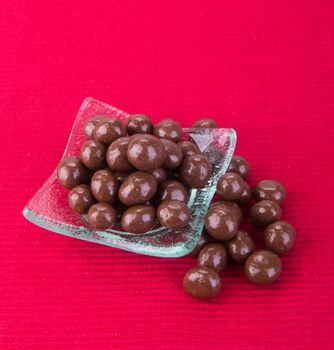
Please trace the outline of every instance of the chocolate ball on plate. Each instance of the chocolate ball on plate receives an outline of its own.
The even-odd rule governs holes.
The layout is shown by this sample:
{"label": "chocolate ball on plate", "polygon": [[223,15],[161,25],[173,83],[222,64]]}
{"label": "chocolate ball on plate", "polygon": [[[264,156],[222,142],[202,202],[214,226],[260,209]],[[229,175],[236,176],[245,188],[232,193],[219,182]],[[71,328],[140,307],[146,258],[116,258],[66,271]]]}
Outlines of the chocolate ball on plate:
{"label": "chocolate ball on plate", "polygon": [[166,139],[161,139],[161,141],[164,145],[166,153],[166,156],[164,161],[162,165],[165,169],[174,169],[178,168],[182,161],[183,157],[183,155],[181,149],[178,144]]}
{"label": "chocolate ball on plate", "polygon": [[107,170],[100,170],[95,172],[91,180],[90,188],[94,197],[97,201],[105,203],[113,204],[117,201],[118,184],[117,180],[111,172]]}
{"label": "chocolate ball on plate", "polygon": [[85,123],[84,131],[85,135],[90,139],[92,139],[94,138],[93,134],[95,127],[98,123],[99,122],[104,119],[106,119],[109,117],[102,115],[98,115],[87,121],[86,125]]}
{"label": "chocolate ball on plate", "polygon": [[109,119],[104,119],[97,123],[95,127],[93,135],[94,135],[94,139],[108,145],[117,139],[126,136],[126,131],[125,127],[122,123],[122,122],[114,118],[107,118]]}
{"label": "chocolate ball on plate", "polygon": [[226,173],[221,177],[219,179],[217,185],[217,192],[221,197],[223,199],[227,201],[234,201],[238,200],[241,196],[243,192],[244,188],[244,182],[240,175],[233,173]]}
{"label": "chocolate ball on plate", "polygon": [[199,154],[201,153],[197,145],[194,143],[190,141],[182,141],[177,144],[180,146],[180,147],[183,154],[183,157],[191,156],[195,154]]}
{"label": "chocolate ball on plate", "polygon": [[135,114],[130,116],[126,124],[126,128],[128,135],[141,134],[152,134],[153,132],[154,126],[152,122],[146,115],[140,114]]}
{"label": "chocolate ball on plate", "polygon": [[192,127],[195,128],[217,128],[218,125],[217,124],[213,119],[205,118],[207,119],[201,119],[195,122]]}
{"label": "chocolate ball on plate", "polygon": [[255,200],[257,201],[266,200],[271,200],[275,201],[279,203],[283,202],[286,196],[286,192],[285,188],[282,184],[277,181],[273,180],[261,180],[256,186],[253,191],[253,195]]}
{"label": "chocolate ball on plate", "polygon": [[200,266],[205,266],[213,269],[217,271],[218,272],[224,269],[226,265],[227,261],[227,253],[225,248],[223,244],[217,243],[211,243],[206,246],[200,251],[197,262],[199,267]]}
{"label": "chocolate ball on plate", "polygon": [[190,220],[191,214],[190,210],[187,205],[183,202],[170,200],[166,200],[160,204],[157,210],[157,216],[161,225],[171,229],[178,229],[186,226]]}
{"label": "chocolate ball on plate", "polygon": [[88,185],[82,184],[75,187],[69,192],[68,199],[69,204],[72,209],[80,214],[82,214],[88,211],[91,205],[95,204],[95,200]]}
{"label": "chocolate ball on plate", "polygon": [[253,253],[255,249],[255,245],[253,240],[249,234],[247,232],[243,231],[238,231],[236,235],[230,240],[224,243],[231,259],[237,263],[242,263],[246,260],[249,255]]}
{"label": "chocolate ball on plate", "polygon": [[265,231],[264,236],[265,240],[265,244],[268,249],[280,255],[285,253],[289,251],[292,247],[294,243],[295,239],[295,231],[292,225],[287,222],[283,221],[276,221],[268,226]]}
{"label": "chocolate ball on plate", "polygon": [[177,200],[183,202],[188,203],[189,197],[188,191],[184,185],[180,182],[176,180],[169,180],[159,185],[156,196],[156,199],[157,203],[161,203],[162,201],[169,200]]}
{"label": "chocolate ball on plate", "polygon": [[228,168],[227,172],[235,173],[241,176],[241,177],[245,179],[247,176],[249,172],[249,164],[247,160],[244,157],[240,156],[233,156]]}
{"label": "chocolate ball on plate", "polygon": [[125,172],[129,171],[133,168],[127,157],[127,151],[130,140],[130,137],[121,137],[116,140],[110,144],[107,150],[106,156],[106,160],[110,169],[114,171]]}
{"label": "chocolate ball on plate", "polygon": [[243,213],[241,209],[238,204],[234,202],[224,201],[220,201],[212,203],[209,209],[210,210],[215,207],[218,206],[222,207],[223,209],[230,210],[232,213],[236,218],[239,225],[242,223],[243,219]]}
{"label": "chocolate ball on plate", "polygon": [[59,164],[57,168],[57,177],[59,181],[64,187],[68,188],[72,188],[78,185],[88,183],[89,181],[89,172],[87,168],[86,168],[78,157],[71,156],[66,159],[63,159]]}
{"label": "chocolate ball on plate", "polygon": [[88,168],[92,170],[98,170],[104,168],[106,165],[105,157],[106,155],[106,149],[104,145],[100,142],[95,140],[89,140],[83,144],[81,149],[80,156],[81,160],[87,168]]}
{"label": "chocolate ball on plate", "polygon": [[259,226],[266,226],[276,221],[280,220],[281,216],[281,209],[278,203],[274,201],[268,200],[263,200],[261,201],[256,203],[252,206],[251,211],[251,216],[253,223]]}
{"label": "chocolate ball on plate", "polygon": [[203,188],[207,183],[211,175],[212,171],[212,166],[208,158],[203,155],[199,154],[194,154],[196,155],[190,156],[185,158],[181,164],[179,172],[180,177],[183,183],[189,187],[198,188]]}
{"label": "chocolate ball on plate", "polygon": [[176,142],[180,141],[180,140],[182,136],[182,129],[179,123],[171,119],[167,119],[162,121],[155,125],[154,130],[154,135],[160,138],[162,138],[167,139],[171,141]]}
{"label": "chocolate ball on plate", "polygon": [[105,203],[98,203],[91,206],[88,212],[88,220],[91,225],[94,229],[101,230],[105,230],[112,227],[115,223],[117,214],[115,209],[110,205]]}
{"label": "chocolate ball on plate", "polygon": [[141,234],[150,231],[154,227],[155,223],[155,209],[152,205],[141,204],[140,205],[136,205],[129,208],[122,214],[121,224],[124,231],[128,232]]}

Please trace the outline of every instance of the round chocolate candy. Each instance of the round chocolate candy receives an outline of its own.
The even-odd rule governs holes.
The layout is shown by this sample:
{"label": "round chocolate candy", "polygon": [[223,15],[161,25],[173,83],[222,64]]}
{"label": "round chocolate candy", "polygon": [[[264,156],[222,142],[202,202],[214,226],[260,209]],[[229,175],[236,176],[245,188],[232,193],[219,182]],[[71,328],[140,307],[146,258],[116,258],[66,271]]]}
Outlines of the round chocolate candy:
{"label": "round chocolate candy", "polygon": [[195,122],[192,127],[195,128],[217,128],[217,124],[214,120],[207,118],[205,119],[201,119]]}
{"label": "round chocolate candy", "polygon": [[281,209],[278,203],[274,201],[268,200],[263,200],[261,201],[256,203],[252,206],[251,211],[251,216],[252,220],[256,225],[261,226],[266,226],[276,221],[280,220],[281,216]]}
{"label": "round chocolate candy", "polygon": [[77,212],[81,214],[82,214],[88,211],[91,205],[95,204],[95,200],[92,194],[88,185],[87,185],[82,184],[75,187],[69,192],[68,199],[69,204],[72,209]]}
{"label": "round chocolate candy", "polygon": [[162,138],[167,139],[171,141],[176,142],[180,141],[182,134],[182,129],[179,123],[171,119],[167,119],[162,121],[155,125],[154,130],[154,135],[160,138]]}
{"label": "round chocolate candy", "polygon": [[130,140],[131,139],[128,137],[121,137],[116,140],[110,144],[107,150],[106,156],[106,160],[110,169],[117,171],[124,172],[129,171],[133,168],[129,161],[128,162],[127,151]]}
{"label": "round chocolate candy", "polygon": [[152,134],[153,132],[154,126],[152,122],[146,115],[140,114],[134,114],[129,117],[129,118],[126,124],[126,128],[128,135],[141,134]]}
{"label": "round chocolate candy", "polygon": [[166,171],[161,167],[152,171],[151,173],[156,179],[158,184],[160,184],[164,182],[166,180],[167,176]]}
{"label": "round chocolate candy", "polygon": [[230,240],[225,243],[225,245],[231,259],[237,263],[242,263],[246,260],[249,255],[253,253],[255,249],[255,245],[253,240],[249,234],[247,232],[243,231],[238,231],[236,235]]}
{"label": "round chocolate candy", "polygon": [[153,227],[155,223],[155,209],[152,205],[141,204],[140,205],[136,205],[129,208],[122,214],[121,224],[124,231],[132,233],[136,233],[141,234],[150,231]]}
{"label": "round chocolate candy", "polygon": [[196,298],[201,299],[210,299],[217,296],[221,290],[221,279],[217,272],[213,269],[202,266],[197,267],[193,268],[186,273],[183,279],[183,286],[186,291],[191,295]]}
{"label": "round chocolate candy", "polygon": [[94,135],[94,139],[108,145],[117,139],[126,136],[126,131],[125,127],[122,123],[122,122],[114,118],[107,118],[109,119],[104,119],[97,123],[95,127],[93,135]]}
{"label": "round chocolate candy", "polygon": [[106,153],[106,149],[104,145],[100,142],[95,140],[88,140],[88,141],[84,143],[81,149],[80,157],[82,162],[83,162],[86,167],[92,170],[98,170],[104,168],[106,164],[105,159]]}
{"label": "round chocolate candy", "polygon": [[181,164],[179,172],[180,177],[183,183],[190,187],[197,188],[203,188],[207,183],[211,175],[212,171],[212,166],[209,160],[204,156],[200,154],[196,154],[185,158]]}
{"label": "round chocolate candy", "polygon": [[95,127],[98,123],[99,122],[104,119],[106,119],[109,117],[102,115],[98,115],[87,121],[86,125],[85,123],[84,131],[85,135],[90,139],[93,139],[93,134]]}
{"label": "round chocolate candy", "polygon": [[223,244],[217,243],[211,243],[206,246],[200,251],[197,262],[199,266],[205,266],[213,269],[217,271],[218,272],[224,269],[226,265],[227,261],[227,253],[225,248]]}
{"label": "round chocolate candy", "polygon": [[131,174],[124,180],[119,189],[119,198],[122,203],[126,205],[131,206],[139,204],[143,204],[150,200],[155,195],[157,188],[157,182],[154,176],[148,173],[140,171],[138,171]]}
{"label": "round chocolate candy", "polygon": [[200,151],[197,145],[190,141],[182,141],[177,144],[180,146],[184,158],[185,157],[191,156],[195,154],[200,154]]}
{"label": "round chocolate candy", "polygon": [[182,161],[183,157],[183,155],[181,149],[178,144],[166,139],[161,139],[161,141],[164,145],[166,153],[166,156],[164,161],[162,165],[165,169],[174,169],[178,168]]}
{"label": "round chocolate candy", "polygon": [[166,155],[165,148],[161,140],[154,136],[150,135],[146,135],[136,135],[132,137],[128,146],[127,154],[129,162],[135,167],[140,170],[147,171],[152,171],[160,167],[163,163],[165,159]]}
{"label": "round chocolate candy", "polygon": [[255,200],[257,201],[266,200],[272,200],[277,202],[280,203],[285,199],[286,195],[286,191],[284,186],[280,183],[274,180],[261,180],[256,186],[253,191],[253,195]]}
{"label": "round chocolate candy", "polygon": [[157,216],[161,225],[171,229],[178,229],[186,226],[190,220],[191,214],[190,210],[187,205],[183,202],[171,200],[166,200],[160,204],[157,210]]}
{"label": "round chocolate candy", "polygon": [[71,156],[66,159],[63,159],[59,164],[57,168],[57,177],[59,181],[64,187],[68,188],[72,188],[80,184],[84,184],[89,182],[89,173],[88,169],[84,166],[78,157]]}
{"label": "round chocolate candy", "polygon": [[280,255],[285,253],[289,251],[292,247],[294,243],[295,239],[295,231],[292,225],[287,222],[283,221],[276,221],[268,226],[265,231],[264,236],[265,240],[265,244],[268,249]]}
{"label": "round chocolate candy", "polygon": [[155,198],[156,198],[157,203],[161,203],[162,201],[169,200],[175,200],[180,201],[186,203],[188,203],[189,197],[188,191],[182,183],[176,180],[169,180],[159,185],[156,196]]}
{"label": "round chocolate candy", "polygon": [[261,250],[255,252],[248,257],[245,263],[244,270],[245,274],[249,281],[253,283],[262,285],[269,284],[275,281],[279,276],[281,272],[281,262],[279,257],[274,253],[270,251],[266,250]]}
{"label": "round chocolate candy", "polygon": [[117,198],[118,184],[117,180],[111,172],[107,170],[100,170],[95,172],[92,178],[90,186],[93,195],[96,200],[100,202],[112,204],[116,202]]}
{"label": "round chocolate candy", "polygon": [[244,181],[244,189],[240,197],[238,198],[237,203],[241,205],[245,205],[248,204],[251,198],[251,189],[249,185]]}
{"label": "round chocolate candy", "polygon": [[119,187],[123,182],[130,174],[131,173],[126,172],[114,172],[113,174],[118,183]]}
{"label": "round chocolate candy", "polygon": [[236,235],[238,229],[239,223],[238,225],[238,220],[235,214],[231,211],[218,205],[214,207],[206,214],[205,219],[205,227],[210,236],[217,240],[222,241],[228,240],[232,238]]}
{"label": "round chocolate candy", "polygon": [[227,172],[235,173],[239,175],[243,178],[245,179],[247,177],[249,170],[249,164],[247,160],[244,157],[240,156],[233,156],[228,168]]}
{"label": "round chocolate candy", "polygon": [[199,254],[202,249],[203,248],[211,242],[211,239],[204,230],[201,235],[195,247],[189,255],[189,256],[197,258]]}
{"label": "round chocolate candy", "polygon": [[238,200],[241,196],[243,192],[244,188],[244,182],[242,178],[237,174],[233,173],[226,173],[221,177],[219,179],[217,185],[217,192],[222,198],[223,199],[227,201],[234,201]]}
{"label": "round chocolate candy", "polygon": [[98,203],[91,206],[88,212],[88,220],[91,225],[94,229],[101,230],[105,230],[112,227],[115,223],[117,214],[115,209],[110,205],[105,203]]}
{"label": "round chocolate candy", "polygon": [[212,204],[211,205],[209,210],[210,210],[215,207],[218,206],[222,207],[223,209],[230,210],[232,213],[236,218],[239,225],[242,223],[243,219],[243,213],[241,209],[238,204],[234,202],[224,201],[217,201],[219,202],[215,202]]}

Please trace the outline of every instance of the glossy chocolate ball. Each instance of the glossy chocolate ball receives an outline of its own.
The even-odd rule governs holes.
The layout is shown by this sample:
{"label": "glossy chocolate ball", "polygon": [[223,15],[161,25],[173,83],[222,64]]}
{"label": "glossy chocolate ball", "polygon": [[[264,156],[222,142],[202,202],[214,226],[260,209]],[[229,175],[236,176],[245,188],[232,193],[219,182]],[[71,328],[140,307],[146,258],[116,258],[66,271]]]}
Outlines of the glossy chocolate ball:
{"label": "glossy chocolate ball", "polygon": [[268,249],[280,255],[285,253],[289,251],[292,247],[294,243],[295,239],[295,231],[292,225],[287,222],[283,221],[276,221],[268,226],[265,231],[264,236],[265,240],[265,244]]}
{"label": "glossy chocolate ball", "polygon": [[147,171],[152,171],[162,166],[166,156],[165,148],[161,140],[154,136],[150,135],[146,135],[136,135],[132,137],[128,146],[127,154],[129,162],[135,167],[140,170]]}
{"label": "glossy chocolate ball", "polygon": [[180,201],[186,203],[188,203],[189,197],[188,191],[184,185],[180,182],[176,180],[169,180],[159,185],[156,196],[156,202],[159,203],[166,200],[175,200]]}
{"label": "glossy chocolate ball", "polygon": [[89,172],[87,168],[83,164],[78,157],[71,156],[66,159],[63,159],[59,164],[57,168],[57,177],[59,181],[64,187],[68,188],[72,188],[76,186],[81,184],[85,184],[89,182]]}
{"label": "glossy chocolate ball", "polygon": [[70,192],[68,196],[68,201],[71,208],[75,211],[81,214],[82,214],[88,211],[91,205],[95,204],[95,200],[92,194],[88,185],[81,184],[73,188]]}
{"label": "glossy chocolate ball", "polygon": [[197,258],[199,254],[202,249],[203,248],[211,242],[211,238],[208,235],[205,230],[204,230],[201,235],[195,247],[189,255],[189,256]]}
{"label": "glossy chocolate ball", "polygon": [[157,210],[157,216],[161,225],[171,229],[178,229],[186,226],[190,220],[191,214],[190,210],[187,205],[183,202],[170,200],[166,200],[160,204]]}
{"label": "glossy chocolate ball", "polygon": [[234,201],[238,200],[241,196],[243,192],[244,188],[244,182],[240,175],[233,173],[227,173],[220,177],[217,184],[217,192],[221,197],[223,199],[227,201]]}
{"label": "glossy chocolate ball", "polygon": [[255,245],[253,240],[249,234],[247,232],[243,231],[238,231],[236,235],[230,240],[225,243],[225,245],[231,259],[237,263],[243,263],[248,257],[250,255],[254,252],[255,248]]}
{"label": "glossy chocolate ball", "polygon": [[155,224],[155,209],[152,205],[141,204],[140,205],[136,205],[129,208],[122,214],[121,224],[124,231],[134,233],[143,233],[147,232],[151,230]]}
{"label": "glossy chocolate ball", "polygon": [[106,119],[109,117],[102,115],[98,115],[87,121],[86,125],[85,123],[84,131],[85,135],[90,139],[92,139],[94,138],[93,134],[95,127],[98,123],[99,122],[104,119]]}
{"label": "glossy chocolate ball", "polygon": [[212,119],[207,118],[205,119],[201,119],[195,122],[192,127],[195,128],[217,128],[218,126],[216,122]]}
{"label": "glossy chocolate ball", "polygon": [[116,202],[117,198],[118,188],[118,183],[115,177],[110,171],[106,170],[100,170],[95,172],[91,180],[90,188],[95,199],[100,202],[112,204]]}
{"label": "glossy chocolate ball", "polygon": [[110,144],[107,150],[106,156],[106,160],[110,169],[114,171],[125,172],[129,171],[133,168],[131,164],[128,160],[127,153],[128,146],[130,141],[130,137],[123,137],[119,138]]}
{"label": "glossy chocolate ball", "polygon": [[98,170],[104,168],[106,165],[105,159],[106,155],[106,149],[104,145],[100,142],[95,140],[89,140],[82,145],[80,156],[82,162],[83,162],[86,167],[92,170]]}
{"label": "glossy chocolate ball", "polygon": [[190,141],[182,141],[177,144],[180,146],[184,158],[185,157],[191,156],[195,154],[199,154],[201,153],[197,145],[194,143]]}
{"label": "glossy chocolate ball", "polygon": [[242,193],[240,197],[238,198],[237,203],[241,205],[245,205],[248,204],[251,198],[251,189],[249,185],[245,182],[244,183],[244,188]]}
{"label": "glossy chocolate ball", "polygon": [[261,226],[266,226],[276,221],[280,220],[281,216],[281,209],[278,203],[274,201],[268,200],[263,200],[261,201],[256,203],[252,206],[251,211],[251,216],[252,220],[256,225]]}
{"label": "glossy chocolate ball", "polygon": [[174,169],[178,168],[182,161],[183,157],[183,155],[181,149],[178,144],[166,139],[161,139],[161,141],[164,145],[166,153],[166,156],[164,161],[162,165],[165,169]]}
{"label": "glossy chocolate ball", "polygon": [[88,212],[88,220],[91,225],[94,229],[101,230],[105,230],[112,227],[115,223],[117,214],[115,209],[111,205],[104,203],[98,203],[91,206]]}
{"label": "glossy chocolate ball", "polygon": [[167,175],[165,169],[164,169],[161,167],[152,171],[151,173],[155,178],[156,179],[158,184],[160,184],[166,181]]}
{"label": "glossy chocolate ball", "polygon": [[247,176],[249,172],[249,164],[247,160],[243,157],[239,156],[233,156],[228,168],[228,172],[235,173],[239,175],[243,178],[245,179]]}
{"label": "glossy chocolate ball", "polygon": [[253,283],[262,285],[269,284],[275,281],[279,276],[281,272],[281,262],[279,257],[274,253],[270,251],[266,250],[261,250],[256,252],[255,252],[247,258],[244,268],[245,274],[249,281]]}
{"label": "glossy chocolate ball", "polygon": [[153,132],[154,126],[152,122],[146,115],[140,114],[135,114],[131,116],[130,116],[126,124],[126,128],[127,132],[129,135],[140,134],[152,134]]}
{"label": "glossy chocolate ball", "polygon": [[261,180],[256,186],[253,191],[253,195],[255,200],[257,201],[266,200],[271,200],[275,201],[279,203],[283,202],[286,196],[286,191],[284,186],[280,183],[274,180]]}
{"label": "glossy chocolate ball", "polygon": [[212,171],[212,166],[209,160],[204,156],[200,154],[196,154],[185,158],[181,164],[179,172],[180,177],[183,183],[190,187],[197,188],[203,188],[207,183],[211,175]]}
{"label": "glossy chocolate ball", "polygon": [[122,203],[126,205],[131,206],[139,204],[144,204],[151,199],[155,195],[157,188],[157,182],[154,176],[149,173],[138,171],[133,173],[126,178],[121,185],[119,189],[119,198]]}
{"label": "glossy chocolate ball", "polygon": [[217,243],[211,243],[204,247],[201,251],[199,255],[197,260],[198,266],[203,266],[211,268],[217,271],[218,272],[224,269],[226,265],[227,261],[227,253],[225,248],[223,244]]}
{"label": "glossy chocolate ball", "polygon": [[241,209],[238,204],[234,202],[224,201],[219,201],[212,204],[209,209],[210,210],[215,207],[218,206],[222,207],[223,209],[228,210],[234,215],[239,225],[242,223],[243,219],[243,213]]}
{"label": "glossy chocolate ball", "polygon": [[182,134],[182,129],[179,123],[175,121],[170,119],[167,119],[162,121],[155,125],[154,130],[154,135],[160,138],[162,138],[167,139],[171,141],[176,142],[180,141]]}
{"label": "glossy chocolate ball", "polygon": [[94,139],[108,145],[117,139],[126,136],[126,131],[125,127],[122,123],[122,122],[114,118],[107,118],[109,119],[104,119],[97,123],[95,127],[93,135],[94,135]]}
{"label": "glossy chocolate ball", "polygon": [[197,267],[193,268],[186,273],[183,279],[183,286],[186,291],[191,295],[196,298],[201,299],[210,299],[217,296],[221,290],[221,279],[217,272],[213,269],[202,266]]}

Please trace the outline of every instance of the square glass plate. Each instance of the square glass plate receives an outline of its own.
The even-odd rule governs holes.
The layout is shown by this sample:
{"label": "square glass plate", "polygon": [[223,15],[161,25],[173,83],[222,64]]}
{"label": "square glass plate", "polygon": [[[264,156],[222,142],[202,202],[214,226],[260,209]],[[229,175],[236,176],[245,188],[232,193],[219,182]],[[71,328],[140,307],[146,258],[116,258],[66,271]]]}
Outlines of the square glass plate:
{"label": "square glass plate", "polygon": [[[191,210],[191,219],[187,227],[177,230],[173,230],[162,227],[158,227],[144,234],[132,234],[123,231],[118,227],[104,231],[96,231],[91,228],[87,220],[87,216],[79,214],[70,209],[67,200],[69,190],[62,187],[57,179],[55,170],[26,206],[23,211],[23,215],[31,222],[48,230],[76,238],[106,245],[142,254],[164,257],[178,257],[186,255],[193,250],[203,230],[204,218],[216,189],[218,178],[225,173],[233,154],[236,142],[236,132],[232,129],[216,128],[218,129],[183,129],[183,139],[189,139],[196,143],[203,154],[208,157],[213,166],[213,173],[206,186],[200,190],[192,189],[190,195],[190,199],[188,205]],[[81,145],[87,140],[83,132],[83,128],[88,119],[100,114],[106,115],[120,120],[125,123],[130,114],[92,98],[86,98],[83,103],[77,115],[64,153],[63,158],[73,155],[79,156]]]}

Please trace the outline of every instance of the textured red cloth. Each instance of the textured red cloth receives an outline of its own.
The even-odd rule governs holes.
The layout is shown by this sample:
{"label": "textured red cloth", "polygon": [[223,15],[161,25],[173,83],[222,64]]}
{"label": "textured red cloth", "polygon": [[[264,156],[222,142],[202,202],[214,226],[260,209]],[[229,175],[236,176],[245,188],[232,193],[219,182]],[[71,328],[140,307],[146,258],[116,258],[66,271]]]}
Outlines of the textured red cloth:
{"label": "textured red cloth", "polygon": [[[0,349],[324,349],[334,349],[333,287],[334,245],[333,219],[334,99],[334,43],[333,38],[334,0],[265,1],[261,0],[223,1],[133,1],[16,1],[6,0],[0,4],[0,109],[1,113],[0,274]],[[250,183],[266,178],[275,178],[286,184],[288,196],[283,208],[284,218],[294,224],[298,235],[295,248],[283,258],[283,272],[279,282],[264,288],[248,284],[239,267],[232,266],[222,273],[223,293],[215,300],[204,302],[193,299],[183,291],[181,280],[185,272],[196,263],[192,258],[162,259],[138,255],[52,233],[28,223],[21,215],[22,208],[53,170],[61,156],[76,113],[83,99],[92,96],[129,112],[147,113],[156,120],[169,117],[176,118],[188,127],[197,117],[215,117],[223,127],[234,127],[238,133],[237,153],[248,157],[252,167]],[[261,231],[252,229],[257,241],[261,247]]]}

